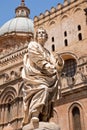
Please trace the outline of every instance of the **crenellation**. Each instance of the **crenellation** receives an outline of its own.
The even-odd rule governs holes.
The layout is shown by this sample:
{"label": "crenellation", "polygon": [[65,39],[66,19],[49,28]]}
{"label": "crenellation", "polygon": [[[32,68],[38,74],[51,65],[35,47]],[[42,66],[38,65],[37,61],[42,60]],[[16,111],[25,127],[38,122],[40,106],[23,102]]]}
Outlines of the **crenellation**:
{"label": "crenellation", "polygon": [[69,2],[68,0],[64,0],[63,6],[68,6]]}
{"label": "crenellation", "polygon": [[44,19],[44,14],[41,13],[39,16],[40,21],[42,19]]}
{"label": "crenellation", "polygon": [[60,3],[58,3],[56,7],[57,10],[61,10],[63,7],[64,6]]}
{"label": "crenellation", "polygon": [[[40,13],[43,15],[44,15],[44,19],[43,20],[39,18],[41,17],[39,16],[37,17],[36,15],[34,19],[35,27],[40,25],[44,23],[45,21],[46,23],[46,19],[50,20],[49,17],[49,16],[53,18],[56,18],[54,16],[58,17],[59,15],[61,18],[62,14],[65,14],[73,8],[77,7],[79,5],[80,7],[81,4],[87,2],[83,0],[79,1],[73,1],[75,2],[71,1],[67,1],[67,0],[63,3],[67,3],[65,4],[67,5],[59,3],[58,4],[55,8],[53,6],[50,11],[46,10],[44,14]],[[47,17],[48,17],[48,18],[47,19]],[[40,22],[41,21],[43,22]]]}
{"label": "crenellation", "polygon": [[51,15],[53,13],[55,13],[56,9],[57,8],[52,7],[50,11]]}
{"label": "crenellation", "polygon": [[34,18],[34,22],[37,22],[39,19],[36,15]]}
{"label": "crenellation", "polygon": [[50,11],[46,10],[44,14],[46,15],[44,16],[49,16],[50,15]]}

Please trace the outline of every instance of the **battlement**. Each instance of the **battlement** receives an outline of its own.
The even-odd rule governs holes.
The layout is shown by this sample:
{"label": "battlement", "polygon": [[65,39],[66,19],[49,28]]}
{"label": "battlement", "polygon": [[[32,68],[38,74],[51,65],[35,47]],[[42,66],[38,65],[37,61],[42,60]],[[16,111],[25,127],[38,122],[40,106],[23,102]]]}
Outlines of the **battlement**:
{"label": "battlement", "polygon": [[40,13],[40,15],[39,16],[35,16],[34,19],[34,25],[37,26],[38,24],[38,26],[43,23],[50,19],[50,20],[55,17],[59,15],[61,15],[67,12],[67,11],[72,9],[73,7],[78,6],[82,3],[87,2],[86,0],[64,0],[63,4],[59,3],[58,3],[56,7],[51,7],[51,9],[50,10],[46,10],[44,13]]}

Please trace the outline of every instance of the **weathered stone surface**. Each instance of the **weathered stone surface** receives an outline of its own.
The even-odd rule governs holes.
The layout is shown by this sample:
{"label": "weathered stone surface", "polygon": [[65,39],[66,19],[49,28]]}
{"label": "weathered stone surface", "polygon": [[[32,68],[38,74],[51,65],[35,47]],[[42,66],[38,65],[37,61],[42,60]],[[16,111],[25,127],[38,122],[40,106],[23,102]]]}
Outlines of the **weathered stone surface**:
{"label": "weathered stone surface", "polygon": [[49,122],[39,122],[39,128],[34,129],[32,125],[32,124],[25,125],[22,129],[23,130],[60,130],[59,126],[56,124],[52,122],[47,123]]}
{"label": "weathered stone surface", "polygon": [[7,125],[9,126],[4,127],[4,129],[2,130],[14,130],[10,124]]}

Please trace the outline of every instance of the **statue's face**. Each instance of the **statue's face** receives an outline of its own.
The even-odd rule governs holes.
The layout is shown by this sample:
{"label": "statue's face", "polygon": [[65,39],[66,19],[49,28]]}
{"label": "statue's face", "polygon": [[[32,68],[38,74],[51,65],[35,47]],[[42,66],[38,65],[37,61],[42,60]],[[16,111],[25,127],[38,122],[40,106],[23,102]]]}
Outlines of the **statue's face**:
{"label": "statue's face", "polygon": [[47,35],[45,30],[43,29],[38,29],[37,34],[37,40],[40,44],[44,45],[44,44],[46,41],[47,40],[46,35]]}

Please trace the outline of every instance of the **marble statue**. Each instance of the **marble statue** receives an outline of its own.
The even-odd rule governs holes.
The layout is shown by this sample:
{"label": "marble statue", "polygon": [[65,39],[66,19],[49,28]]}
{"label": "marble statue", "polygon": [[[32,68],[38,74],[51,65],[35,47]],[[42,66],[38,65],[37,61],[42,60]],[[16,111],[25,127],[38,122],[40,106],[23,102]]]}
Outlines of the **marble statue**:
{"label": "marble statue", "polygon": [[23,125],[29,124],[30,122],[39,124],[40,121],[46,122],[50,121],[49,120],[53,115],[53,108],[54,102],[56,99],[58,92],[58,74],[62,69],[64,64],[62,58],[57,54],[54,55],[47,50],[44,46],[45,42],[47,41],[48,37],[46,30],[42,28],[39,28],[36,33],[35,41],[31,41],[28,46],[28,53],[24,55],[24,61],[23,59],[24,65],[22,72],[22,77],[24,81],[23,93],[24,93],[23,97],[24,107],[24,116]]}

